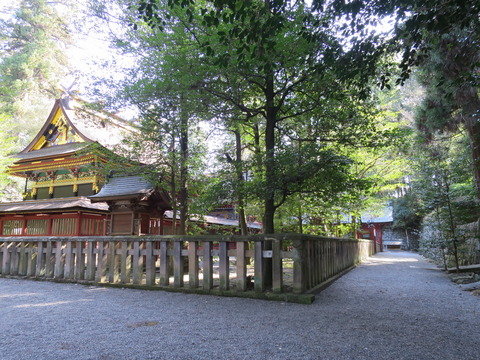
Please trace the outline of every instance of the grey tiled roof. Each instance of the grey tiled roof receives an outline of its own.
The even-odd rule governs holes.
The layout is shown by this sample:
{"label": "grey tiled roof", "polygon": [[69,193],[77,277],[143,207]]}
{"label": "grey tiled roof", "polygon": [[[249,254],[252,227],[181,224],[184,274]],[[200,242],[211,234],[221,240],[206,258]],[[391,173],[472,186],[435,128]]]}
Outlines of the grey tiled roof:
{"label": "grey tiled roof", "polygon": [[150,182],[139,176],[127,176],[123,177],[114,177],[109,180],[102,188],[98,194],[88,197],[95,201],[101,201],[101,199],[115,197],[131,196],[146,195],[150,194],[154,189]]}
{"label": "grey tiled roof", "polygon": [[26,213],[44,211],[49,212],[57,210],[61,210],[82,209],[96,211],[108,211],[108,205],[105,203],[91,203],[89,199],[84,197],[77,197],[75,198],[62,198],[56,199],[34,200],[29,200],[20,202],[0,203],[0,213]]}
{"label": "grey tiled roof", "polygon": [[[200,222],[204,222],[209,224],[226,226],[239,227],[239,220],[231,219],[227,219],[220,217],[207,215],[203,216],[192,216],[191,220]],[[258,229],[258,230],[262,229],[262,224],[255,222],[247,222],[247,227],[251,229]],[[165,217],[169,219],[173,219],[173,211],[169,210],[165,212]],[[179,219],[179,214],[177,214],[177,219]]]}
{"label": "grey tiled roof", "polygon": [[48,147],[24,153],[18,153],[12,157],[26,160],[36,158],[46,157],[71,153],[82,149],[89,145],[89,143],[72,143],[68,144]]}

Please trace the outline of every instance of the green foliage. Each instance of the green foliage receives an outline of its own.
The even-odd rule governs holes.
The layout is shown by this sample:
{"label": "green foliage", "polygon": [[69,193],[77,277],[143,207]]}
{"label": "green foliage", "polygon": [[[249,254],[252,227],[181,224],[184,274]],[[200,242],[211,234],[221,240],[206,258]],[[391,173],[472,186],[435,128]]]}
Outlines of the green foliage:
{"label": "green foliage", "polygon": [[419,229],[423,218],[424,212],[421,201],[416,194],[412,191],[408,191],[405,195],[399,198],[393,200],[393,216],[394,220],[393,224],[393,228],[408,229]]}
{"label": "green foliage", "polygon": [[11,199],[11,190],[12,181],[8,176],[7,172],[9,165],[14,161],[9,156],[12,152],[15,146],[15,138],[8,135],[9,131],[8,130],[9,126],[10,126],[8,117],[0,114],[0,140],[1,138],[0,147],[0,198],[5,200],[6,199]]}
{"label": "green foliage", "polygon": [[68,72],[67,45],[71,44],[70,32],[68,28],[68,22],[58,11],[56,6],[44,0],[23,0],[10,18],[0,20],[0,52],[1,56],[0,67],[0,111],[11,117],[11,126],[8,133],[17,136],[20,148],[31,140],[44,118],[38,115],[47,113],[52,103],[52,98],[58,97],[61,93],[58,84]]}
{"label": "green foliage", "polygon": [[[379,126],[385,114],[379,114],[369,96],[370,77],[375,74],[380,53],[365,45],[348,49],[337,36],[338,21],[330,11],[313,12],[300,2],[266,1],[170,1],[164,2],[147,0],[123,9],[124,21],[132,26],[123,28],[115,43],[125,53],[133,54],[138,59],[122,89],[114,96],[137,106],[142,117],[143,139],[155,144],[158,150],[150,148],[147,152],[157,159],[155,169],[173,169],[170,150],[181,129],[181,116],[188,118],[189,127],[195,127],[199,120],[207,121],[221,133],[226,146],[221,149],[223,161],[210,165],[208,182],[201,181],[198,176],[188,183],[205,183],[206,191],[199,192],[194,201],[203,210],[225,202],[238,204],[241,209],[263,218],[266,232],[273,232],[276,211],[285,208],[283,218],[289,218],[290,209],[303,208],[298,218],[314,218],[317,208],[327,209],[335,204],[334,215],[339,209],[358,212],[370,192],[394,186],[399,171],[388,180],[380,179],[400,168],[394,149],[405,135],[405,129],[394,126]],[[188,153],[188,168],[201,161]],[[96,9],[106,9],[112,4],[107,1]],[[227,134],[236,134],[236,141],[230,141]],[[237,154],[227,161],[225,154]],[[261,215],[257,212],[260,205],[264,208]],[[386,153],[391,159],[381,160]]]}

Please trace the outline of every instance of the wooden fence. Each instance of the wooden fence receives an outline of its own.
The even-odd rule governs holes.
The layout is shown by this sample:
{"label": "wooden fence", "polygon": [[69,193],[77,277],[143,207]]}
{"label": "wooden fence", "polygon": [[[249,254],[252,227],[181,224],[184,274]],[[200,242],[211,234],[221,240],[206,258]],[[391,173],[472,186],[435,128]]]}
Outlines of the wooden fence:
{"label": "wooden fence", "polygon": [[199,289],[208,292],[213,289],[238,293],[252,290],[256,293],[264,292],[302,294],[313,290],[324,282],[373,254],[375,245],[372,241],[321,237],[291,234],[236,236],[155,236],[49,237],[0,237],[0,274],[4,275],[94,283],[127,284],[162,288]]}

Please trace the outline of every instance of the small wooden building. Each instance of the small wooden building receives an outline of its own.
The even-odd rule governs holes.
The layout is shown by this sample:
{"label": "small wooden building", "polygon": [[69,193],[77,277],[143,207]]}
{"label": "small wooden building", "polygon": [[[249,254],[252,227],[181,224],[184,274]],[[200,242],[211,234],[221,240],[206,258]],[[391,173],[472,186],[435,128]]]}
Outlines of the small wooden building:
{"label": "small wooden building", "polygon": [[166,192],[157,188],[153,187],[151,183],[139,176],[126,176],[122,177],[113,177],[107,182],[98,194],[89,197],[93,204],[102,203],[108,203],[109,213],[107,216],[107,224],[106,233],[109,235],[133,235],[156,234],[164,234],[164,215],[166,210],[171,210],[171,200]]}

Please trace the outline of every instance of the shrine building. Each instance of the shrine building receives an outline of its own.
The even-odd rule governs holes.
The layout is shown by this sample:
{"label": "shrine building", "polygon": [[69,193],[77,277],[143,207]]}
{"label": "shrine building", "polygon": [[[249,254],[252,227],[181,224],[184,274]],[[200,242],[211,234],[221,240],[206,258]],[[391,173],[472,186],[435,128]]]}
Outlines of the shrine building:
{"label": "shrine building", "polygon": [[[155,233],[160,233],[162,212],[171,209],[167,194],[154,189],[152,185],[137,177],[122,181],[128,183],[126,188],[121,184],[122,180],[116,179],[106,187],[107,196],[99,198],[105,177],[101,172],[103,165],[114,155],[110,149],[121,141],[125,134],[135,130],[128,122],[109,114],[98,113],[78,105],[74,106],[70,99],[64,98],[56,101],[44,125],[27,147],[14,156],[15,162],[9,167],[9,174],[24,179],[24,201],[0,203],[0,236],[86,236],[112,234],[127,234],[136,235],[149,232],[150,215],[155,216]],[[136,186],[131,187],[132,181],[136,182]],[[89,196],[94,196],[94,201],[90,200]]]}
{"label": "shrine building", "polygon": [[[138,131],[129,122],[110,114],[93,111],[72,101],[69,97],[56,100],[50,114],[39,132],[25,149],[13,156],[15,160],[8,170],[9,174],[23,179],[24,183],[23,201],[0,203],[0,236],[79,236],[171,234],[178,221],[172,213],[172,201],[167,192],[153,185],[139,175],[121,176],[107,176],[103,173],[104,165],[110,162],[118,162],[119,158],[114,151],[114,147],[122,141],[127,133]],[[200,216],[196,216],[191,219],[206,233],[216,233],[220,231],[231,233],[239,233],[239,220],[224,211],[220,214],[216,213]],[[261,230],[261,224],[254,222],[248,222],[249,231],[256,233]]]}

